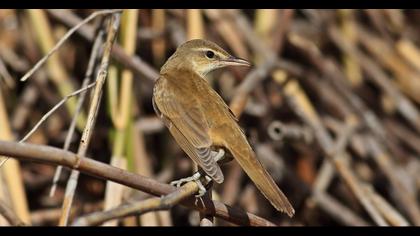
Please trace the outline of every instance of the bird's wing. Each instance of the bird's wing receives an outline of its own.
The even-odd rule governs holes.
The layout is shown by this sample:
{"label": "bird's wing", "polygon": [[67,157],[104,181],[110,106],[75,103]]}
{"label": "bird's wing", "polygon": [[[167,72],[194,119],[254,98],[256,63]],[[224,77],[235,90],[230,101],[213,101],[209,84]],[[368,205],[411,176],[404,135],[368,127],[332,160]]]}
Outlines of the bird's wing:
{"label": "bird's wing", "polygon": [[[208,134],[208,125],[204,115],[198,103],[191,102],[191,100],[187,104],[181,99],[177,99],[175,93],[164,93],[166,94],[153,99],[153,104],[155,111],[165,123],[172,135],[180,146],[194,162],[200,166],[212,179],[218,183],[222,183],[224,179],[223,173],[211,154],[211,148],[212,142]],[[192,97],[189,99],[195,99]]]}

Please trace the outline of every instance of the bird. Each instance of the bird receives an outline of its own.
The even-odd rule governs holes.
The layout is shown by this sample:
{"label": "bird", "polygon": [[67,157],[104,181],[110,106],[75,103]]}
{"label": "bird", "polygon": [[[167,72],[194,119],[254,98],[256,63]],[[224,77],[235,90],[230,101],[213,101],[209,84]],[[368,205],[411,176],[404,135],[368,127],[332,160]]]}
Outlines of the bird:
{"label": "bird", "polygon": [[252,66],[249,62],[231,55],[215,43],[202,39],[192,39],[181,44],[160,69],[159,77],[156,81],[153,90],[152,104],[155,111],[169,130],[174,139],[185,153],[204,171],[206,176],[219,184],[223,183],[224,176],[219,165],[220,156],[216,159],[215,150],[225,151],[238,162],[241,167],[260,191],[278,211],[286,213],[290,217],[294,216],[295,211],[287,198],[257,158],[235,116],[228,106],[218,93],[214,90],[206,79],[206,75],[214,70],[228,66]]}

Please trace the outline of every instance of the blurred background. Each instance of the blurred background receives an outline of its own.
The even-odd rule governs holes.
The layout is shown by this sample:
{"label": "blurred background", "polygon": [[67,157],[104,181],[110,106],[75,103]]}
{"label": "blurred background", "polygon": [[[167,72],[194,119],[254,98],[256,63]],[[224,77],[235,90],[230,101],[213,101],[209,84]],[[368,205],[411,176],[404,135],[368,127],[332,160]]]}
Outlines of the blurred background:
{"label": "blurred background", "polygon": [[[232,162],[223,167],[226,182],[214,185],[213,198],[229,205],[239,207],[281,226],[406,225],[420,225],[419,191],[420,185],[420,30],[420,10],[262,10],[140,9],[123,12],[113,53],[96,122],[86,156],[166,183],[192,174],[192,162],[179,147],[153,111],[151,100],[153,85],[158,76],[159,69],[180,44],[190,39],[201,38],[213,41],[232,54],[253,62],[252,68],[228,68],[216,71],[208,76],[209,82],[233,109],[241,114],[239,121],[258,157],[295,208],[297,214],[292,218],[277,212],[261,194],[237,164]],[[110,15],[101,15],[86,23],[70,37],[64,37],[68,31],[96,10],[0,10],[0,140],[21,141],[44,115],[64,97],[81,88],[87,71],[93,70],[91,81],[95,80],[103,48],[94,44],[97,35],[106,33],[106,20]],[[53,197],[50,193],[56,166],[9,160],[0,168],[0,205],[9,209],[27,225],[58,225],[67,182],[71,171],[64,167]],[[79,114],[72,134],[71,123],[78,106],[78,97],[73,97],[53,113],[24,142],[63,148],[77,153],[88,112],[92,92],[88,92]],[[150,195],[82,174],[79,178],[68,222],[89,213],[102,211],[129,201],[147,199]],[[171,210],[154,212],[107,222],[107,225],[140,226],[197,226],[200,220],[198,212],[176,205]],[[62,39],[68,39],[25,83],[18,80]],[[0,214],[0,225],[10,225],[9,221]],[[216,225],[233,225],[216,218]]]}

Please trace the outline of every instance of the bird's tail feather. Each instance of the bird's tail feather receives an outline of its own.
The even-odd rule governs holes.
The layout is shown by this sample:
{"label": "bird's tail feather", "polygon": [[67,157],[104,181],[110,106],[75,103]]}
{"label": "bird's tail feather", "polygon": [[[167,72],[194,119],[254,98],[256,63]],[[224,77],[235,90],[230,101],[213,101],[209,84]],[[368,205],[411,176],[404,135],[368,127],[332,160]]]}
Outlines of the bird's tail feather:
{"label": "bird's tail feather", "polygon": [[244,170],[257,187],[270,202],[278,211],[284,212],[290,217],[294,216],[295,211],[290,203],[287,198],[275,183],[274,181],[256,157],[255,154],[247,142],[238,144],[237,139],[234,146],[228,146],[228,148],[234,157],[235,159]]}

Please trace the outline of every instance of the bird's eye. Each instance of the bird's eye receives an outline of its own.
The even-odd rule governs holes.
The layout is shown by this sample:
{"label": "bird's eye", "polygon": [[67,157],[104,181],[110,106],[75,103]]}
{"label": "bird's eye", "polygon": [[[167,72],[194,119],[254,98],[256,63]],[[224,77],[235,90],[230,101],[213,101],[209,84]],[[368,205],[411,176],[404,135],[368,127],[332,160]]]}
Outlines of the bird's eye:
{"label": "bird's eye", "polygon": [[211,59],[214,58],[215,55],[214,52],[209,50],[210,51],[206,51],[206,57]]}

